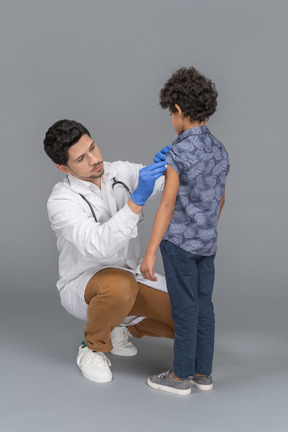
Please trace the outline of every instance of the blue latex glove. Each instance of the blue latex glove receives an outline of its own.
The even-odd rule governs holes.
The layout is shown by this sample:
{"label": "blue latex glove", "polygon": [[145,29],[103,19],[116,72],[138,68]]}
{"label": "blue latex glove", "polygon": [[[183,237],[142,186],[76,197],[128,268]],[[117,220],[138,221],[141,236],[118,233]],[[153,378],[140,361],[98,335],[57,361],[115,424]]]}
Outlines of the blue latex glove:
{"label": "blue latex glove", "polygon": [[143,206],[148,198],[149,198],[153,191],[156,180],[162,175],[163,175],[166,170],[166,161],[160,161],[162,162],[154,163],[142,168],[139,172],[139,176],[138,185],[136,189],[131,196],[131,197],[135,204]]}
{"label": "blue latex glove", "polygon": [[155,163],[162,161],[165,161],[166,157],[165,155],[168,154],[169,151],[172,146],[171,145],[167,145],[167,146],[163,148],[155,155],[154,159],[153,159]]}

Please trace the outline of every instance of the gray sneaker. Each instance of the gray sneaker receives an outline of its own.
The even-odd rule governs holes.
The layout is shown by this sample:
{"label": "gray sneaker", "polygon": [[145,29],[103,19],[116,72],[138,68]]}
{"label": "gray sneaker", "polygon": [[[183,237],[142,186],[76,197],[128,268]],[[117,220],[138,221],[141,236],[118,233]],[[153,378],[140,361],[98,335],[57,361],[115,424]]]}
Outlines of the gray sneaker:
{"label": "gray sneaker", "polygon": [[170,370],[163,373],[156,375],[150,376],[147,380],[147,384],[151,387],[155,389],[173,393],[181,395],[187,395],[191,393],[191,384],[189,379],[182,381],[175,380],[173,377],[173,372],[174,371]]}
{"label": "gray sneaker", "polygon": [[195,376],[190,378],[190,381],[193,386],[200,390],[205,390],[203,391],[212,390],[213,386],[212,376],[208,375],[210,376]]}

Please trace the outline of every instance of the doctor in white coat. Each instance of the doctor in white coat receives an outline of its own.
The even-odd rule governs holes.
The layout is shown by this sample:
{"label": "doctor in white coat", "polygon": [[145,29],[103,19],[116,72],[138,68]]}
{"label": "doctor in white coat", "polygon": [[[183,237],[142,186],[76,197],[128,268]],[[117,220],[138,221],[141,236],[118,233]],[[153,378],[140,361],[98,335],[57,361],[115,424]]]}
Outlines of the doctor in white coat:
{"label": "doctor in white coat", "polygon": [[[84,334],[85,341],[78,349],[77,363],[84,377],[96,382],[108,382],[112,380],[111,363],[104,353],[109,352],[116,355],[132,356],[137,354],[137,349],[129,340],[130,334],[138,338],[145,335],[174,338],[174,323],[171,315],[170,302],[164,277],[157,274],[157,282],[151,282],[143,279],[139,269],[141,264],[138,234],[138,225],[142,215],[142,208],[148,198],[161,193],[164,181],[165,160],[146,166],[119,161],[112,163],[104,162],[100,150],[84,126],[74,120],[60,120],[49,128],[44,139],[44,148],[47,154],[61,171],[66,175],[62,182],[56,184],[48,200],[48,213],[52,228],[56,234],[59,253],[59,279],[57,286],[63,307],[73,316],[87,321]],[[163,154],[168,153],[168,147],[161,150]]]}

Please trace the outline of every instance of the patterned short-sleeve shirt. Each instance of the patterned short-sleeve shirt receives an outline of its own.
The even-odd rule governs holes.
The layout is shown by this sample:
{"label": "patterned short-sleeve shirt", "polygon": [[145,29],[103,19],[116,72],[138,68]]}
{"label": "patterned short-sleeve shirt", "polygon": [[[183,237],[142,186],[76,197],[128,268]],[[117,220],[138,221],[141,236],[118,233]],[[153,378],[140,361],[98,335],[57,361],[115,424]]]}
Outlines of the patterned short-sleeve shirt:
{"label": "patterned short-sleeve shirt", "polygon": [[166,157],[166,161],[179,174],[179,188],[173,216],[164,238],[170,241],[183,249],[197,255],[208,256],[216,254],[217,244],[217,223],[222,195],[224,191],[226,178],[229,170],[229,157],[224,145],[211,134],[207,126],[198,126],[181,133],[172,144],[170,151]]}

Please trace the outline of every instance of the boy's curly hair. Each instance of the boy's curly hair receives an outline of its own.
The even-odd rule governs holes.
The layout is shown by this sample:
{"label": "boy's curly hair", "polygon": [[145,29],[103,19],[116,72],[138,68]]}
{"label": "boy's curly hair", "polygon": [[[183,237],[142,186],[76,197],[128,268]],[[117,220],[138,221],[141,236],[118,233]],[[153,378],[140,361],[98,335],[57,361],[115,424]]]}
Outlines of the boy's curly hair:
{"label": "boy's curly hair", "polygon": [[177,112],[175,105],[176,104],[180,107],[185,117],[189,116],[191,121],[207,121],[212,114],[216,111],[218,93],[213,82],[198,72],[198,70],[193,67],[188,68],[182,67],[174,73],[161,90],[160,93],[160,104],[163,109],[169,108],[171,112]]}

